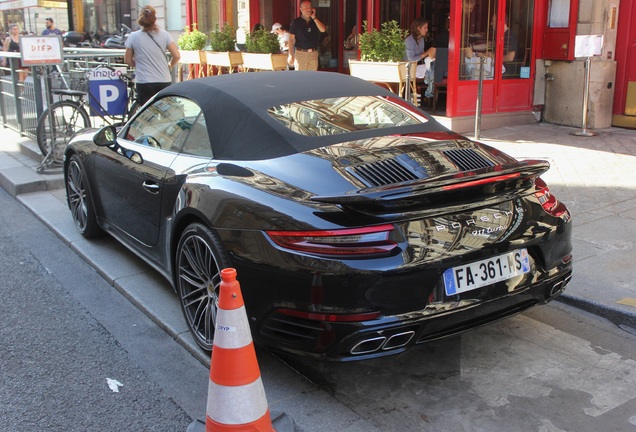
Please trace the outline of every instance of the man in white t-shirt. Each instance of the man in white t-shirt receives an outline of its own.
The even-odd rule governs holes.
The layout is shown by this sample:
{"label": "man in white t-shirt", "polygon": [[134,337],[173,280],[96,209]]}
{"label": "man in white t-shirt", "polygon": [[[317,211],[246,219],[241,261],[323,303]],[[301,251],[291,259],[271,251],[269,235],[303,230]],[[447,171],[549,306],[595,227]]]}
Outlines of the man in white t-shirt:
{"label": "man in white t-shirt", "polygon": [[281,23],[276,23],[272,26],[271,33],[277,34],[281,53],[288,53],[288,46],[290,37],[290,33],[282,27]]}

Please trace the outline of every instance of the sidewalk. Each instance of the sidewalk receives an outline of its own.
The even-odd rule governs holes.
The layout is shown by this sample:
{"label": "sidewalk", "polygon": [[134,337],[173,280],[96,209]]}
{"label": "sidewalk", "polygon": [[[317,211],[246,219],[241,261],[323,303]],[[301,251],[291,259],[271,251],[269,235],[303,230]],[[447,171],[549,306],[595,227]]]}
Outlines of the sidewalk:
{"label": "sidewalk", "polygon": [[559,300],[605,317],[618,325],[630,327],[636,332],[636,255],[634,248],[636,237],[636,131],[617,128],[598,130],[596,137],[582,137],[570,134],[581,129],[542,123],[482,131],[480,141],[502,150],[517,158],[539,158],[548,160],[552,168],[543,176],[555,196],[567,205],[573,216],[573,245],[574,265],[573,278]]}
{"label": "sidewalk", "polygon": [[[482,131],[480,141],[497,148],[517,158],[539,158],[548,160],[552,167],[544,177],[554,195],[568,206],[573,215],[574,277],[559,300],[600,315],[619,325],[636,332],[636,256],[633,243],[636,238],[636,141],[636,131],[617,128],[600,129],[596,137],[581,137],[570,134],[581,129],[541,123]],[[30,140],[9,129],[0,129],[0,186],[21,201],[62,237],[77,238],[72,232],[74,227],[64,205],[63,179],[59,170],[50,170],[45,174],[37,174],[37,146]],[[64,220],[62,228],[54,218],[47,221],[47,215],[53,214]]]}

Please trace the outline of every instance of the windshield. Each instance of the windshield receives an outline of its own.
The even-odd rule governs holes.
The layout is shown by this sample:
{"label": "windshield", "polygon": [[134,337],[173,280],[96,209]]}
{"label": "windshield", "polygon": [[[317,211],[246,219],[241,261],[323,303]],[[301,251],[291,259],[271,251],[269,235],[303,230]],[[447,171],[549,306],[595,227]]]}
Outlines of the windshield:
{"label": "windshield", "polygon": [[373,96],[356,96],[319,99],[286,104],[273,107],[268,110],[269,114],[289,129],[299,134],[307,136],[320,136],[340,134],[350,132],[388,128],[426,123],[427,119],[416,112],[407,109],[383,97]]}

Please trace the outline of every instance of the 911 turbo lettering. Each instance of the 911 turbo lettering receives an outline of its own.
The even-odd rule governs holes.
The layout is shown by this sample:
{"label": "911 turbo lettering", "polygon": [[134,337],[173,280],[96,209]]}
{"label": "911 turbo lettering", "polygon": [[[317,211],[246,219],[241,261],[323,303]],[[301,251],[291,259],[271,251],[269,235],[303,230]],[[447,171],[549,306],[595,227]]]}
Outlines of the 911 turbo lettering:
{"label": "911 turbo lettering", "polygon": [[472,231],[472,235],[474,236],[491,234],[491,233],[503,231],[505,230],[505,226],[501,225],[497,226],[499,227],[490,227]]}

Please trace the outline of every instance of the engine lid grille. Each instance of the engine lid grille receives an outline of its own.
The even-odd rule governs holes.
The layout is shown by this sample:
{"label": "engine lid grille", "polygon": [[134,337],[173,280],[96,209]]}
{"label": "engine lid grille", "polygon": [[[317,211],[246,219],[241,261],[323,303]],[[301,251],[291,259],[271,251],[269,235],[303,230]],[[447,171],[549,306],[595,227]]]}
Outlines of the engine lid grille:
{"label": "engine lid grille", "polygon": [[470,171],[494,166],[495,164],[491,161],[487,159],[478,152],[473,149],[453,149],[443,151],[443,154],[449,158],[461,171]]}
{"label": "engine lid grille", "polygon": [[370,162],[346,168],[346,171],[370,187],[381,186],[410,181],[428,177],[427,170],[414,160],[407,155],[400,155],[393,158]]}

